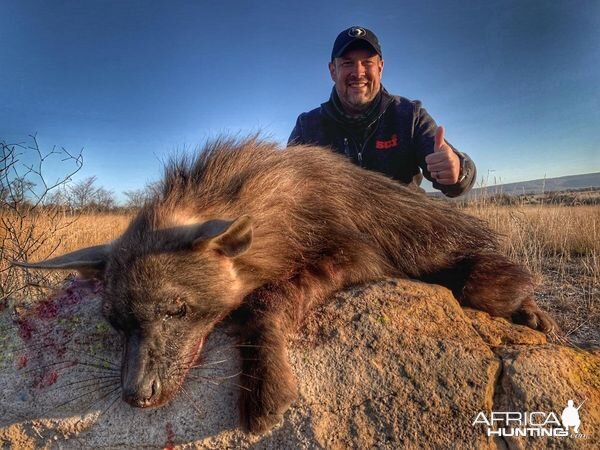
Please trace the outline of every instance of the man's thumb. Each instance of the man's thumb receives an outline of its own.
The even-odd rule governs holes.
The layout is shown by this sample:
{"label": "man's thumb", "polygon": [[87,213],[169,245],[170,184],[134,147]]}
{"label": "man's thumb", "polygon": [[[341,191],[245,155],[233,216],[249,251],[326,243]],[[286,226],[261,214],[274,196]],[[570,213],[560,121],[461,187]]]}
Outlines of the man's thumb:
{"label": "man's thumb", "polygon": [[445,142],[444,139],[444,127],[442,126],[438,126],[435,135],[435,140],[434,151],[440,151]]}

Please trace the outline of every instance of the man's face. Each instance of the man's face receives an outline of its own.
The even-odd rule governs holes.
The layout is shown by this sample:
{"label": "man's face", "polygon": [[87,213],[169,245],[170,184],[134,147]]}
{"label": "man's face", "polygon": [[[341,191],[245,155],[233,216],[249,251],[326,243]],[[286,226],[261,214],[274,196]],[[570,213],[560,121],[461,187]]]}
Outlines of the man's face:
{"label": "man's face", "polygon": [[338,58],[329,64],[329,68],[332,80],[334,81],[336,90],[345,111],[350,114],[358,114],[364,111],[380,90],[382,72],[384,63],[380,56],[372,50],[361,48],[356,48],[348,51]]}

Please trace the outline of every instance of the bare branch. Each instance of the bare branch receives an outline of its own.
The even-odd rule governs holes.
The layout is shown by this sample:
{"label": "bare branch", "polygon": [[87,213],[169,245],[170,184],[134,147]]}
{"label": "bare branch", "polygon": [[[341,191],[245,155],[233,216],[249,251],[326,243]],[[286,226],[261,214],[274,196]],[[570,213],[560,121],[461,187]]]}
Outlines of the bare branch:
{"label": "bare branch", "polygon": [[[14,260],[27,261],[33,257],[42,259],[53,254],[61,243],[60,233],[67,229],[78,218],[65,202],[54,201],[63,198],[72,177],[83,167],[82,150],[77,154],[71,154],[63,148],[59,150],[55,147],[46,152],[41,150],[36,135],[30,135],[30,143],[11,144],[0,139],[0,303],[17,294],[30,296],[39,291],[40,287],[50,284],[48,275],[44,274],[18,270],[9,263]],[[53,158],[63,162],[67,172],[52,183],[46,183],[47,176],[45,167]],[[22,163],[21,159],[32,161],[27,164]]]}

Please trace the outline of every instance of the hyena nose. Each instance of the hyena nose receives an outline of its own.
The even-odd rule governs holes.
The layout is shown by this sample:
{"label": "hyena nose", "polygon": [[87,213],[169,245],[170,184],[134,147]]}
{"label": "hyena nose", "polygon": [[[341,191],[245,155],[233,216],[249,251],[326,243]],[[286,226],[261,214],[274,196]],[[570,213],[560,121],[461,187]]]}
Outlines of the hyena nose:
{"label": "hyena nose", "polygon": [[123,399],[132,406],[143,408],[153,406],[157,404],[160,397],[161,389],[161,384],[159,378],[154,378],[148,380],[139,386],[123,389]]}

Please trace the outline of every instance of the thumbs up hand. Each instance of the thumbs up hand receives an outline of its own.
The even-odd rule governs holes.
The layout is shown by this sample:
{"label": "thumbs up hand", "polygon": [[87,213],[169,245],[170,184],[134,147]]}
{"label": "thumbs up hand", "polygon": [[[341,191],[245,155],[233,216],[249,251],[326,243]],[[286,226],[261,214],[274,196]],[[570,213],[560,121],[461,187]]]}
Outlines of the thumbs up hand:
{"label": "thumbs up hand", "polygon": [[425,159],[427,165],[427,169],[434,180],[443,185],[451,185],[457,183],[460,175],[460,160],[458,156],[444,140],[444,128],[440,126],[436,129],[434,149],[434,153],[427,155]]}

